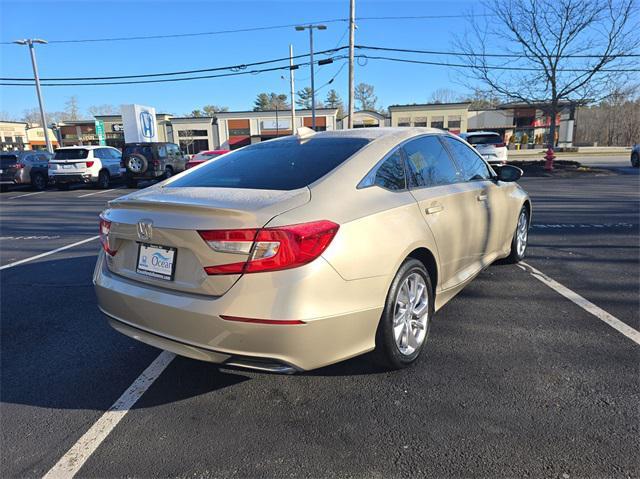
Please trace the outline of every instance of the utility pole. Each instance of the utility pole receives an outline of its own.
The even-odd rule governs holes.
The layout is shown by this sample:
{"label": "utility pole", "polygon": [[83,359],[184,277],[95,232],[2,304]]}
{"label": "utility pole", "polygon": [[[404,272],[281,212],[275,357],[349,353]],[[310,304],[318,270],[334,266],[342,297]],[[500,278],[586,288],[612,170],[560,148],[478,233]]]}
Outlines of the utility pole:
{"label": "utility pole", "polygon": [[41,121],[45,139],[46,146],[49,153],[53,153],[53,150],[51,142],[49,138],[45,110],[41,90],[36,58],[34,44],[47,44],[46,40],[38,39],[25,39],[23,40],[19,40],[12,42],[15,44],[24,45],[28,45],[29,47],[31,59],[35,82],[41,117]]}
{"label": "utility pole", "polygon": [[326,30],[327,27],[324,25],[314,25],[310,24],[306,26],[295,26],[296,31],[303,31],[308,28],[310,36],[310,55],[311,77],[312,104],[312,130],[316,128],[315,101],[314,71],[314,62],[313,39],[313,29]]}
{"label": "utility pole", "polygon": [[355,31],[355,0],[350,0],[349,36],[349,64],[348,109],[348,128],[353,128],[354,102],[354,53]]}
{"label": "utility pole", "polygon": [[291,128],[292,134],[295,134],[296,126],[295,100],[294,70],[293,57],[293,48],[292,44],[289,45],[290,65],[290,92],[291,114]]}

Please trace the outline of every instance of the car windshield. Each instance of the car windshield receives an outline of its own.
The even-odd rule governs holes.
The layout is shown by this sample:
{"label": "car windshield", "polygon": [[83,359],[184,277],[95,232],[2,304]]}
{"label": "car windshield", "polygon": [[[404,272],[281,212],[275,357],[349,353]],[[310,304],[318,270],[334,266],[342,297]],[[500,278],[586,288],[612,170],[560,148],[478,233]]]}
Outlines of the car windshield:
{"label": "car windshield", "polygon": [[484,135],[468,135],[466,139],[470,144],[477,145],[493,145],[503,143],[502,138],[497,134],[486,134]]}
{"label": "car windshield", "polygon": [[148,158],[152,158],[152,147],[147,145],[128,145],[124,147],[123,156],[128,156],[134,154],[140,154]]}
{"label": "car windshield", "polygon": [[307,186],[328,173],[367,144],[370,140],[359,138],[347,138],[325,137],[306,140],[288,139],[262,142],[225,155],[215,162],[211,162],[187,175],[171,183],[168,187],[215,187],[283,190],[290,190]]}
{"label": "car windshield", "polygon": [[80,148],[74,148],[72,149],[60,149],[56,150],[54,158],[56,160],[86,159],[88,156],[89,150]]}

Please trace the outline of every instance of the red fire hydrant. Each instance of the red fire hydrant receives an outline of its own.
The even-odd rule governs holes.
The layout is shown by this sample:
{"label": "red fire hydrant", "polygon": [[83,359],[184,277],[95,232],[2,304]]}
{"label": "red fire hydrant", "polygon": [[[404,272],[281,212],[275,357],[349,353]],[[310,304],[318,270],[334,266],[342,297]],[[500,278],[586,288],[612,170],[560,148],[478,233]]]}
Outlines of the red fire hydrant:
{"label": "red fire hydrant", "polygon": [[545,155],[545,157],[546,161],[544,166],[544,170],[548,171],[552,171],[553,169],[553,161],[555,158],[554,150],[550,147],[549,147]]}

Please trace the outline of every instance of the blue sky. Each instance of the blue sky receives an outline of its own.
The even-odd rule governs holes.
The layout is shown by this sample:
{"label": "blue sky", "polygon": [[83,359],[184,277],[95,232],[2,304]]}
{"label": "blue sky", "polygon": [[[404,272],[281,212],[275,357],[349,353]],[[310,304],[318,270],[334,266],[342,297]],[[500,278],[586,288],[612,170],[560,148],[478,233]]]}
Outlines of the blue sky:
{"label": "blue sky", "polygon": [[[331,1],[302,0],[296,1],[143,1],[139,2],[109,1],[0,1],[0,15],[3,19],[0,39],[4,42],[26,37],[56,40],[199,32],[314,21],[348,17],[349,0]],[[41,77],[123,75],[222,66],[287,56],[289,43],[293,44],[295,54],[308,53],[308,33],[286,29],[173,39],[116,42],[53,44],[36,47]],[[67,98],[75,94],[83,111],[92,105],[134,103],[156,106],[157,111],[180,115],[206,104],[224,105],[233,110],[251,110],[257,92],[266,91],[289,92],[288,73],[284,71],[236,77],[161,84],[81,87],[44,87],[46,109],[53,111],[63,110]],[[381,105],[428,101],[433,91],[441,87],[464,91],[454,80],[455,73],[445,68],[372,61],[356,68],[356,82],[373,83]],[[422,20],[364,20],[358,23],[355,43],[380,46],[445,50],[451,48],[452,32],[464,30],[464,19]],[[382,16],[466,14],[479,3],[471,1],[389,1],[357,0],[356,17]],[[27,47],[0,44],[0,69],[4,77],[31,77],[32,73]],[[0,110],[18,118],[23,111],[38,106],[34,88],[2,86],[0,90]],[[328,29],[314,36],[316,51],[347,43],[347,22],[327,23]],[[340,66],[339,62],[316,68],[316,86],[322,85],[336,73]],[[346,101],[348,70],[346,66],[332,84]],[[296,90],[309,85],[309,69],[300,69],[297,74]],[[322,100],[329,88],[325,87],[317,96]]]}

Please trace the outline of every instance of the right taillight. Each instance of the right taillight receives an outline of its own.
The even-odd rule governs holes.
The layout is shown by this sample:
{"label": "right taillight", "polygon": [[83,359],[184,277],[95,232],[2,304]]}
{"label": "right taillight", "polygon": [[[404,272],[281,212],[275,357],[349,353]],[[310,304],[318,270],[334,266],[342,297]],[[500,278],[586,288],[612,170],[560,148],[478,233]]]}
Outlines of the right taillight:
{"label": "right taillight", "polygon": [[309,263],[322,254],[334,238],[339,228],[338,224],[325,220],[279,227],[258,229],[200,231],[199,233],[212,249],[219,252],[247,254],[249,258],[245,261],[205,267],[206,273],[210,275],[250,273],[281,270],[293,268]]}
{"label": "right taillight", "polygon": [[494,145],[496,148],[505,147],[505,143],[499,143]]}
{"label": "right taillight", "polygon": [[112,250],[109,245],[109,235],[111,226],[111,222],[100,217],[99,232],[99,237],[101,245],[104,250],[108,255],[113,256],[116,254],[117,250]]}

